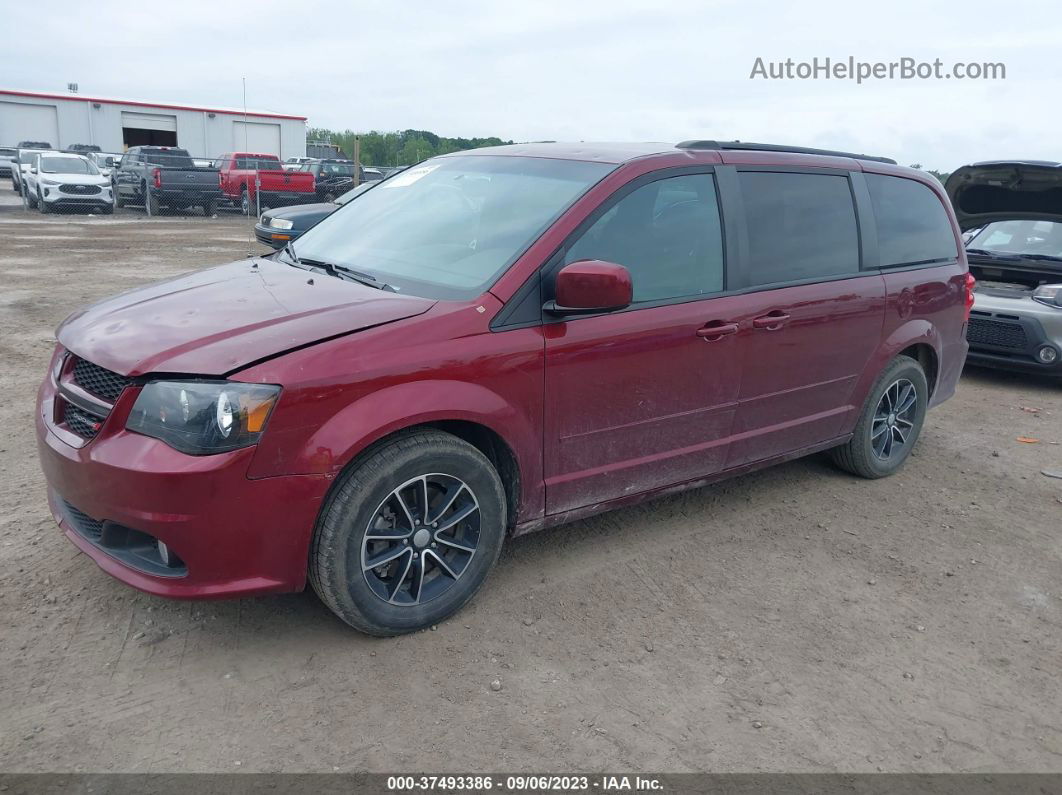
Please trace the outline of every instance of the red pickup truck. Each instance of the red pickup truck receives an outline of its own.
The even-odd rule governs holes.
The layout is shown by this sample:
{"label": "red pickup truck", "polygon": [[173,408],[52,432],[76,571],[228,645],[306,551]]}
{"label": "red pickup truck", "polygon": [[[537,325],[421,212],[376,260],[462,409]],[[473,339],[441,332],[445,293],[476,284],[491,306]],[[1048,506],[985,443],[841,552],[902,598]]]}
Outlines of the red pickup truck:
{"label": "red pickup truck", "polygon": [[314,174],[284,170],[278,157],[274,155],[237,152],[222,155],[212,164],[219,169],[221,191],[225,199],[240,206],[246,215],[256,211],[256,196],[259,191],[258,205],[263,208],[316,201],[316,188]]}

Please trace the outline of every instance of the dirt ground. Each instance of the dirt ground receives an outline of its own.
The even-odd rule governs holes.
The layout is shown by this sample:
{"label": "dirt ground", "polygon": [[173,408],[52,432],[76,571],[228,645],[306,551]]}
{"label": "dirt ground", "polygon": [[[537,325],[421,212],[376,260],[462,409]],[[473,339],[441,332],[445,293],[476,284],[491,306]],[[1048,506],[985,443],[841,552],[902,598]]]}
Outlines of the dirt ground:
{"label": "dirt ground", "polygon": [[138,210],[120,211],[112,219],[23,212],[4,181],[0,186],[0,369],[0,607],[0,769],[8,771],[472,771],[1062,771],[1062,481],[1041,475],[1043,469],[1062,470],[1062,385],[1014,375],[968,370],[955,398],[930,415],[915,455],[899,476],[873,483],[848,477],[817,457],[510,542],[495,574],[467,610],[432,631],[390,640],[369,639],[342,625],[311,593],[216,603],[180,603],[142,595],[110,579],[61,536],[48,513],[33,433],[34,394],[45,371],[57,323],[78,305],[130,287],[259,251],[240,216],[145,219]]}

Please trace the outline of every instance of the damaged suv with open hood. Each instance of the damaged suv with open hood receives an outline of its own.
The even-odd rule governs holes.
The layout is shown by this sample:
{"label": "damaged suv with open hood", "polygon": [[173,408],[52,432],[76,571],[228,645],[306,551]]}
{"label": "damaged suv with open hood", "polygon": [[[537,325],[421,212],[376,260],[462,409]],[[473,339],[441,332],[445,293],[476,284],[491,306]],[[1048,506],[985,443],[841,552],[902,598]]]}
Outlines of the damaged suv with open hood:
{"label": "damaged suv with open hood", "polygon": [[1062,163],[1034,161],[980,162],[957,169],[947,180],[946,188],[964,233],[970,271],[976,278],[975,302],[967,332],[970,349],[968,358],[971,363],[1062,376]]}

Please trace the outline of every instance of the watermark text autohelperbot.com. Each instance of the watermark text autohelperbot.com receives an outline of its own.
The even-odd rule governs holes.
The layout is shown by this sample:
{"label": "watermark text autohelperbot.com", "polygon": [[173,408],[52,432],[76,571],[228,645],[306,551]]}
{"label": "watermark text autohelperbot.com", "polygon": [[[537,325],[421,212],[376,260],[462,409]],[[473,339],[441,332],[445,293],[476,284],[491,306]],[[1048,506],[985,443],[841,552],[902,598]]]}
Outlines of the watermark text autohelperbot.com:
{"label": "watermark text autohelperbot.com", "polygon": [[946,63],[939,58],[929,61],[908,57],[904,57],[891,61],[862,61],[850,56],[846,58],[815,57],[804,61],[789,58],[782,60],[770,60],[759,57],[755,59],[749,77],[754,80],[828,80],[853,81],[859,84],[870,81],[883,80],[1006,80],[1006,64],[999,62],[960,62]]}

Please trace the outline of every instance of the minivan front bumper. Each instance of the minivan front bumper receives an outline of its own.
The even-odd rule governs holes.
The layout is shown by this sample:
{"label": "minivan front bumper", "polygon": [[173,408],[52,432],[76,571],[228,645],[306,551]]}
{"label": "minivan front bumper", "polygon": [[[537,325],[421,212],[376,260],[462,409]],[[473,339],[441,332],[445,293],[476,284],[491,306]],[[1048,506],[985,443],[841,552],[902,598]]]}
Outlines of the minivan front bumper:
{"label": "minivan front bumper", "polygon": [[[1046,306],[1029,297],[1015,298],[975,293],[975,301],[967,331],[970,348],[967,359],[973,364],[1062,377],[1062,309]],[[1045,346],[1053,347],[1057,355],[1053,361],[1045,363],[1036,355]]]}
{"label": "minivan front bumper", "polygon": [[[69,539],[105,571],[133,588],[160,596],[189,599],[229,597],[301,590],[305,585],[308,546],[320,504],[332,479],[323,476],[298,475],[253,479],[246,477],[254,447],[211,456],[191,456],[178,452],[158,440],[124,430],[124,420],[135,391],[127,388],[96,436],[80,447],[71,446],[53,427],[55,388],[49,376],[39,391],[36,415],[36,428],[40,461],[47,481],[49,504],[55,519]],[[159,540],[180,565],[165,567],[154,548]]]}

